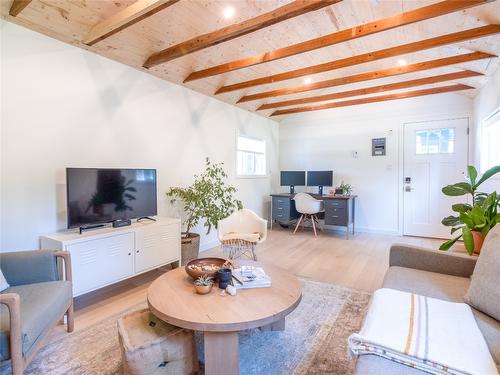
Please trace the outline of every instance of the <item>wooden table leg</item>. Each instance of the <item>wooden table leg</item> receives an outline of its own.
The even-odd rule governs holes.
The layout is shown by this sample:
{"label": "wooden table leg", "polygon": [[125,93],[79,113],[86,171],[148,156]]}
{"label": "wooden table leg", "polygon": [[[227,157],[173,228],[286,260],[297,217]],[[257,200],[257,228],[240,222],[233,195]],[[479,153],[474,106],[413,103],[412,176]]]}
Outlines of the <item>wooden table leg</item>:
{"label": "wooden table leg", "polygon": [[262,331],[284,331],[285,329],[285,318],[278,320],[268,325],[264,326],[259,329]]}
{"label": "wooden table leg", "polygon": [[205,366],[205,375],[239,375],[239,339],[238,332],[211,332],[205,331],[204,336]]}

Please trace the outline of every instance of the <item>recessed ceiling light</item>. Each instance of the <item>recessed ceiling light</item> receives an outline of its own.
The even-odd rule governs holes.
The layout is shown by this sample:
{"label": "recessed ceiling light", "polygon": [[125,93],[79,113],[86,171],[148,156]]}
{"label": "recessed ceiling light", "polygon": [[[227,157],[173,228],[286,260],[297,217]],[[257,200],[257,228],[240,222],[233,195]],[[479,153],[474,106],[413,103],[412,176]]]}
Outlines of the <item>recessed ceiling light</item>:
{"label": "recessed ceiling light", "polygon": [[235,14],[235,9],[231,6],[229,6],[224,9],[223,14],[225,19],[229,19],[233,17]]}
{"label": "recessed ceiling light", "polygon": [[308,84],[312,83],[312,78],[308,77],[306,78],[305,78],[303,82],[304,84]]}
{"label": "recessed ceiling light", "polygon": [[399,59],[397,63],[399,64],[397,65],[403,66],[407,65],[407,61],[404,59]]}

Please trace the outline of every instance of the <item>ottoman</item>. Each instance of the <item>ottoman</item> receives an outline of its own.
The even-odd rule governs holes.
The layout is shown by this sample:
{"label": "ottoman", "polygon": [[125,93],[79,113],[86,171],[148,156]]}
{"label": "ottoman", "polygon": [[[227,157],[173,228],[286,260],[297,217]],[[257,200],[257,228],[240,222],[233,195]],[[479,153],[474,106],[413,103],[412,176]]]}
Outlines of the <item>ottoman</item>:
{"label": "ottoman", "polygon": [[170,325],[157,318],[147,308],[127,315],[118,320],[118,331],[123,363],[123,374],[128,375],[151,375],[195,374],[198,370],[198,362],[194,337],[194,332]]}

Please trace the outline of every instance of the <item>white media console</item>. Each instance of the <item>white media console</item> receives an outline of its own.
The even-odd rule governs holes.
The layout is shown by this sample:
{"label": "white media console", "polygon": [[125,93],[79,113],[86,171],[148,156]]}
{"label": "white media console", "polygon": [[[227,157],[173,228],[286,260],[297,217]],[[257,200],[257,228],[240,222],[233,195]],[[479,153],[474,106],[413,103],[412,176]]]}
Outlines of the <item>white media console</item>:
{"label": "white media console", "polygon": [[179,219],[171,218],[157,218],[156,222],[151,221],[135,222],[131,225],[125,227],[96,229],[79,234],[78,230],[70,230],[40,237],[40,242],[41,249],[65,250],[71,253],[73,279],[73,295],[77,296],[171,263],[180,262],[181,254],[181,224]]}

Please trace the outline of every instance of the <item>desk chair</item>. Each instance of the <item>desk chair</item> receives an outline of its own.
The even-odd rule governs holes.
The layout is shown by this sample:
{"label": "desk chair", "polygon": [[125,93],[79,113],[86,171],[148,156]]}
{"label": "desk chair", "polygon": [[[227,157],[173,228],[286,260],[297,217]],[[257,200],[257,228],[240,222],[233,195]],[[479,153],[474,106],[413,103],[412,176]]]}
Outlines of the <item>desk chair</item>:
{"label": "desk chair", "polygon": [[294,196],[296,210],[301,214],[295,229],[293,233],[295,234],[298,228],[305,223],[306,220],[310,220],[312,224],[314,235],[317,236],[316,225],[318,223],[318,228],[322,230],[321,226],[319,225],[319,221],[316,215],[324,210],[322,201],[317,199],[306,193],[299,193]]}
{"label": "desk chair", "polygon": [[218,221],[218,238],[222,245],[224,253],[229,259],[235,259],[245,254],[256,261],[257,257],[255,253],[255,246],[265,241],[267,237],[267,220],[262,219],[252,211],[248,209],[243,209],[234,212],[226,218]]}

